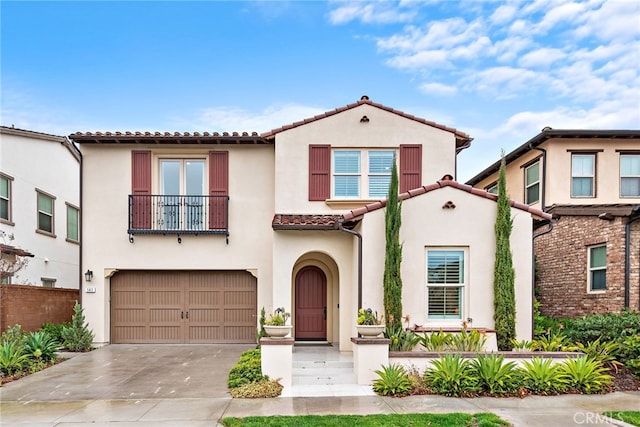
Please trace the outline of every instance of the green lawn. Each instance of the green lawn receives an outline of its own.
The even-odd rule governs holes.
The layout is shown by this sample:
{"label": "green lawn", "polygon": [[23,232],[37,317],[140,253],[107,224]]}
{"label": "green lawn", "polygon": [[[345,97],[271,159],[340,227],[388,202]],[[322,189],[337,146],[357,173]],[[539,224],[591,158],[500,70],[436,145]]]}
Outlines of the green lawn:
{"label": "green lawn", "polygon": [[483,427],[490,427],[509,426],[510,424],[491,413],[466,414],[462,413],[452,413],[448,414],[399,414],[377,415],[330,415],[320,416],[316,415],[300,416],[284,416],[232,418],[226,418],[222,420],[223,425],[229,427],[244,426],[267,427],[271,426],[286,427],[305,427],[309,426],[334,427],[381,427],[429,426],[448,427],[462,427],[466,426]]}
{"label": "green lawn", "polygon": [[607,416],[616,419],[621,420],[625,422],[636,426],[640,426],[640,411],[608,411],[603,414]]}

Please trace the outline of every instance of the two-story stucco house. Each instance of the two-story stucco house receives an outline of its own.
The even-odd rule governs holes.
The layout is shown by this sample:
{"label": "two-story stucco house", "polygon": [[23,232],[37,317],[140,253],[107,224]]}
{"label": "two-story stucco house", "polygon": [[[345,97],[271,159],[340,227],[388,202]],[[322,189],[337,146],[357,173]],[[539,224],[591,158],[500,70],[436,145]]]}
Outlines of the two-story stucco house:
{"label": "two-story stucco house", "polygon": [[[283,307],[292,313],[292,334],[296,341],[328,341],[349,352],[359,306],[383,311],[384,205],[394,160],[398,164],[402,204],[403,304],[413,323],[432,327],[459,326],[471,317],[474,327],[493,328],[493,272],[495,195],[454,182],[457,152],[469,146],[471,138],[462,132],[397,111],[363,97],[358,102],[264,133],[181,133],[137,132],[77,133],[69,136],[82,148],[83,268],[95,274],[82,296],[87,320],[99,343],[183,343],[254,342],[259,310]],[[517,282],[518,337],[530,338],[532,294],[532,215],[550,216],[522,204],[512,204],[514,227],[512,241]]]}
{"label": "two-story stucco house", "polygon": [[4,233],[3,252],[8,256],[19,254],[33,255],[24,269],[2,277],[3,283],[24,284],[75,289],[79,288],[79,256],[80,252],[79,207],[80,193],[79,184],[80,154],[78,149],[65,137],[2,126],[0,130],[0,230]]}
{"label": "two-story stucco house", "polygon": [[[624,308],[640,310],[640,206],[640,130],[565,130],[545,128],[540,133],[505,156],[507,164],[507,185],[509,197],[554,215],[553,223],[537,222],[536,227],[540,237],[534,239],[537,264],[537,276],[536,285],[542,313],[549,315],[573,317],[594,313],[618,312]],[[499,160],[466,183],[478,188],[494,191],[499,165]]]}

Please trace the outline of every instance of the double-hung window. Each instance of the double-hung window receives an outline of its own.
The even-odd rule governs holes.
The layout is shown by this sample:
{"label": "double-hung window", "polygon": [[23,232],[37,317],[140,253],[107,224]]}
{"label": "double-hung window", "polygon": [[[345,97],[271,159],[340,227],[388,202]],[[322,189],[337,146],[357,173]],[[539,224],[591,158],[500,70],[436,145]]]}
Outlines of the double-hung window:
{"label": "double-hung window", "polygon": [[67,240],[73,242],[79,242],[79,209],[74,206],[67,204]]}
{"label": "double-hung window", "polygon": [[207,205],[205,201],[205,159],[160,159],[160,190],[162,197],[160,205],[160,223],[163,229],[172,230],[204,230],[208,226],[205,222]]}
{"label": "double-hung window", "polygon": [[606,291],[606,246],[604,245],[588,247],[588,288],[590,292]]}
{"label": "double-hung window", "polygon": [[595,154],[571,154],[572,163],[571,172],[572,176],[571,185],[571,197],[595,197]]}
{"label": "double-hung window", "polygon": [[537,162],[525,168],[525,204],[533,204],[538,202],[540,198],[540,164],[541,163]]}
{"label": "double-hung window", "polygon": [[640,154],[620,154],[620,197],[640,197]]}
{"label": "double-hung window", "polygon": [[0,221],[5,222],[11,222],[11,188],[12,178],[0,173]]}
{"label": "double-hung window", "polygon": [[394,150],[352,150],[334,150],[332,162],[333,184],[333,198],[364,199],[382,199],[387,196],[395,154]]}
{"label": "double-hung window", "polygon": [[37,231],[44,233],[53,235],[55,231],[54,228],[54,216],[55,198],[52,196],[37,190]]}
{"label": "double-hung window", "polygon": [[462,319],[463,297],[466,279],[465,268],[465,251],[461,249],[427,249],[427,319]]}

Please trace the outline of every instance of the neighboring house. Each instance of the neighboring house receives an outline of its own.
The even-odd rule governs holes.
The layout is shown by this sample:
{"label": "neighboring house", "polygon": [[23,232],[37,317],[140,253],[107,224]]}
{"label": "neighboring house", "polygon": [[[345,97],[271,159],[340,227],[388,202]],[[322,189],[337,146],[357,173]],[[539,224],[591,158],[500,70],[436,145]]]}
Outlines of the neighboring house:
{"label": "neighboring house", "polygon": [[[82,148],[83,270],[92,270],[91,293],[82,293],[86,317],[98,343],[147,343],[254,342],[259,310],[283,307],[292,313],[294,339],[337,343],[342,351],[350,351],[359,306],[381,311],[385,237],[383,208],[394,159],[398,163],[402,204],[403,280],[403,309],[413,323],[428,327],[458,327],[471,317],[474,327],[493,328],[492,285],[496,207],[495,196],[455,182],[456,153],[470,145],[471,138],[466,134],[384,106],[364,98],[353,104],[265,133],[185,133],[135,132],[77,133],[69,136]],[[514,224],[512,239],[517,282],[518,338],[530,338],[532,306],[532,214],[548,215],[517,203],[512,209]]]}
{"label": "neighboring house", "polygon": [[[640,206],[640,130],[564,130],[545,128],[542,132],[505,156],[507,164],[507,187],[510,197],[554,215],[553,223],[537,222],[534,228],[539,237],[534,238],[537,270],[536,288],[543,314],[566,317],[575,317],[593,313],[618,312],[625,308],[640,310]],[[499,165],[499,160],[466,183],[478,188],[495,191]]]}
{"label": "neighboring house", "polygon": [[80,154],[78,149],[65,137],[2,126],[0,130],[0,231],[4,233],[2,254],[9,254],[4,248],[13,254],[27,253],[34,257],[29,257],[27,266],[13,275],[7,275],[2,278],[3,283],[23,284],[78,289],[80,272],[79,268],[80,240],[79,220],[80,192],[79,186]]}

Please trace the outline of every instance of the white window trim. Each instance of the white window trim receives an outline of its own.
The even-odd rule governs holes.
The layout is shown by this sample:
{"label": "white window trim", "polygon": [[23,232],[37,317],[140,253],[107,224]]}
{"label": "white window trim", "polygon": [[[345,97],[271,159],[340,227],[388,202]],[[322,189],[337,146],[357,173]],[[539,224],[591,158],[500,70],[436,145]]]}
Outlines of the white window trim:
{"label": "white window trim", "polygon": [[625,178],[636,178],[640,179],[640,175],[622,175],[622,158],[625,156],[635,156],[640,157],[640,154],[621,153],[619,157],[619,194],[621,198],[626,198],[624,199],[632,198],[636,198],[640,197],[640,195],[622,195],[622,179]]}
{"label": "white window trim", "polygon": [[[432,327],[444,326],[442,327],[460,326],[462,321],[468,317],[469,312],[468,299],[470,278],[469,271],[469,247],[465,246],[426,246],[424,256],[425,287],[424,312],[425,325]],[[429,289],[430,285],[428,282],[428,251],[463,251],[463,284],[433,284],[433,287],[461,287],[460,317],[448,319],[429,318]]]}
{"label": "white window trim", "polygon": [[[605,270],[605,275],[607,270],[606,255],[606,244],[600,244],[587,247],[587,293],[592,294],[601,294],[607,292],[607,283],[605,279],[605,289],[600,289],[592,290],[592,271]],[[591,253],[592,249],[598,248],[603,246],[605,249],[605,263],[604,267],[591,269]]]}
{"label": "white window trim", "polygon": [[[526,204],[531,205],[535,204],[540,202],[541,192],[541,186],[540,181],[541,183],[540,175],[541,177],[541,166],[540,161],[537,161],[524,168],[525,173],[524,176],[525,189],[524,190],[524,199],[526,200]],[[538,167],[538,174],[537,181],[530,183],[532,184],[527,184],[527,180],[528,170],[537,165]],[[537,184],[538,186],[538,195],[537,200],[533,201],[527,200],[528,194],[528,189]]]}
{"label": "white window trim", "polygon": [[[586,198],[595,198],[596,188],[596,154],[590,153],[572,153],[571,158],[571,172],[570,193],[570,197],[573,198],[585,199]],[[573,162],[574,156],[588,157],[592,157],[593,167],[593,175],[578,175],[574,174],[573,166]],[[584,196],[574,194],[573,184],[574,178],[591,178],[592,182],[592,194]]]}
{"label": "white window trim", "polygon": [[[375,151],[378,152],[392,152],[398,168],[398,150],[392,147],[388,148],[356,148],[344,147],[336,148],[332,147],[331,152],[331,169],[330,173],[331,177],[331,200],[378,200],[385,199],[387,195],[381,196],[369,196],[369,176],[386,176],[387,174],[369,172],[369,152]],[[334,170],[334,153],[342,151],[356,151],[360,153],[360,173],[344,173],[336,174]],[[358,196],[336,196],[335,191],[335,175],[346,176],[359,176],[359,192]],[[391,170],[388,175],[391,176]],[[366,196],[363,194],[366,190]]]}

